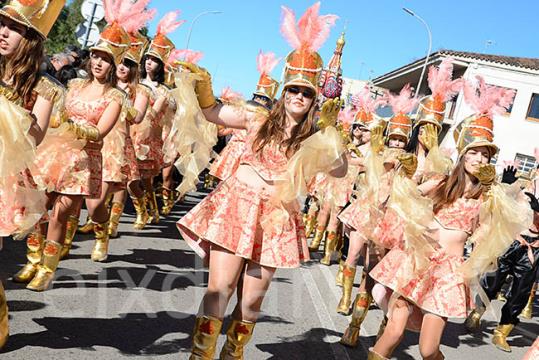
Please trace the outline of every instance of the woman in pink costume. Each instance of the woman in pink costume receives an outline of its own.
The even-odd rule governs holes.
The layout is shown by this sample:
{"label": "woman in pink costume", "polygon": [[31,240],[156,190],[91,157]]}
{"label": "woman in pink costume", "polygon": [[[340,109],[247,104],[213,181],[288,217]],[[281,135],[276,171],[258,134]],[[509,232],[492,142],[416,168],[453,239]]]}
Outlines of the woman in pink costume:
{"label": "woman in pink costume", "polygon": [[[296,28],[294,12],[284,7],[283,33],[295,49],[288,55],[285,70],[283,94],[269,115],[231,106],[215,104],[209,74],[192,66],[193,70],[204,77],[196,85],[199,102],[208,120],[227,127],[242,128],[248,131],[246,149],[241,158],[239,168],[231,177],[220,183],[214,191],[180,220],[178,226],[182,236],[193,249],[209,263],[209,283],[195,325],[191,359],[212,359],[229,299],[237,287],[241,290],[238,303],[233,314],[233,320],[227,332],[227,340],[221,352],[221,358],[243,359],[243,347],[251,337],[265,293],[277,268],[294,268],[309,257],[297,200],[283,203],[275,200],[283,193],[277,189],[277,184],[291,185],[286,174],[297,174],[287,170],[289,159],[308,159],[314,153],[302,146],[322,144],[324,138],[318,138],[314,144],[311,137],[334,135],[332,143],[337,151],[329,156],[326,170],[334,167],[333,176],[345,176],[346,170],[345,159],[340,155],[344,149],[337,131],[329,125],[336,121],[340,101],[332,101],[325,104],[321,112],[320,124],[325,130],[315,134],[315,98],[322,61],[316,51],[328,36],[330,27],[336,19],[334,15],[318,16],[319,2],[307,11],[299,21],[300,29]],[[319,165],[315,170],[324,171]]]}
{"label": "woman in pink costume", "polygon": [[[73,133],[76,137],[85,141],[85,145],[82,151],[74,151],[68,154],[62,153],[41,153],[37,161],[37,168],[41,170],[38,182],[46,183],[51,191],[48,195],[52,209],[41,261],[27,288],[36,291],[44,291],[49,287],[58,264],[65,235],[68,217],[78,211],[84,197],[93,199],[102,197],[102,154],[103,138],[111,131],[119,117],[125,96],[120,90],[116,89],[116,69],[115,64],[120,62],[127,47],[122,40],[129,35],[118,25],[116,16],[111,10],[111,3],[105,2],[108,25],[101,34],[99,42],[92,48],[88,69],[89,79],[74,79],[69,83],[65,104],[65,116],[68,120],[62,126]],[[101,205],[90,211],[90,215],[95,221],[96,240],[92,254],[92,260],[101,261],[105,258],[108,245],[108,227],[109,215],[108,210],[102,201]]]}
{"label": "woman in pink costume", "polygon": [[[488,270],[517,234],[529,225],[531,218],[528,203],[520,198],[520,190],[493,183],[496,175],[494,168],[489,162],[498,149],[493,143],[493,115],[504,111],[512,102],[514,91],[488,86],[479,78],[479,90],[467,83],[464,88],[465,99],[476,113],[462,121],[454,131],[455,140],[460,157],[449,175],[425,181],[419,186],[405,177],[396,176],[389,205],[399,216],[402,227],[392,234],[388,232],[396,229],[382,229],[381,241],[387,245],[393,241],[392,249],[369,274],[376,281],[393,292],[388,304],[389,293],[382,297],[377,294],[378,283],[373,290],[374,297],[381,307],[389,311],[387,326],[369,353],[369,359],[384,359],[389,357],[400,341],[406,328],[420,331],[419,350],[423,359],[443,359],[439,344],[448,318],[465,318],[472,305],[471,288],[477,276]],[[468,261],[463,259],[464,246],[467,240],[476,244]],[[413,174],[413,166],[403,162],[403,168],[409,177]]]}
{"label": "woman in pink costume", "polygon": [[[174,43],[166,36],[180,26],[184,21],[176,21],[179,11],[167,13],[160,21],[157,28],[157,33],[143,59],[142,78],[142,83],[150,88],[151,92],[148,109],[142,122],[132,127],[134,143],[141,179],[129,186],[142,186],[145,192],[145,202],[150,214],[149,221],[155,223],[159,223],[159,212],[153,185],[153,178],[159,174],[163,164],[162,141],[162,121],[167,111],[169,96],[169,89],[165,85],[165,64],[174,48]],[[143,229],[147,223],[138,221],[133,225],[137,229]],[[139,220],[139,213],[137,209],[137,220]]]}
{"label": "woman in pink costume", "polygon": [[[44,190],[36,187],[28,170],[35,158],[36,145],[41,142],[47,130],[54,103],[62,95],[58,85],[48,78],[41,75],[38,70],[40,62],[44,55],[44,43],[48,34],[64,5],[65,1],[57,1],[56,4],[29,3],[13,0],[7,2],[0,10],[0,109],[0,128],[2,147],[0,154],[0,250],[2,246],[2,237],[14,234],[23,234],[32,228],[46,211]],[[8,338],[8,309],[3,287],[0,281],[0,349],[4,346]],[[27,245],[32,246],[34,240],[29,237]]]}

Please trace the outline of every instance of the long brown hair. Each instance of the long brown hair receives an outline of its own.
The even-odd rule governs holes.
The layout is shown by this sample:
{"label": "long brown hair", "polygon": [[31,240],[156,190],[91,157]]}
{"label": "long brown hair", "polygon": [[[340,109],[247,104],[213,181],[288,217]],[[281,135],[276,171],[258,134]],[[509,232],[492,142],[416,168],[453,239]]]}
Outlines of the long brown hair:
{"label": "long brown hair", "polygon": [[[108,71],[106,76],[105,87],[105,92],[110,88],[117,88],[118,79],[116,73],[116,66],[113,59],[111,55],[107,53],[109,57],[110,62],[111,66]],[[86,85],[90,84],[94,80],[94,76],[92,72],[91,56],[86,65],[86,71],[88,75],[88,80]]]}
{"label": "long brown hair", "polygon": [[465,161],[463,156],[461,156],[457,164],[449,176],[448,175],[434,191],[432,198],[434,205],[434,213],[436,213],[445,206],[450,205],[463,196],[468,199],[478,199],[483,192],[487,191],[487,188],[483,185],[474,177],[472,177],[472,187],[467,191],[465,190],[466,180],[466,173],[464,165]]}
{"label": "long brown hair", "polygon": [[129,90],[129,95],[130,99],[134,101],[136,96],[136,94],[137,86],[140,80],[139,68],[138,64],[130,60],[124,58],[123,65],[129,68],[129,73],[126,81],[128,85],[127,86]]}
{"label": "long brown hair", "polygon": [[26,34],[21,40],[19,45],[13,54],[9,58],[4,56],[0,57],[0,73],[1,77],[11,80],[11,84],[16,94],[22,99],[24,106],[33,102],[33,90],[37,83],[40,77],[40,66],[41,62],[44,57],[44,39],[33,29],[27,28]]}
{"label": "long brown hair", "polygon": [[291,135],[287,138],[286,133],[287,121],[284,96],[282,96],[273,107],[266,121],[260,127],[253,142],[253,150],[258,153],[262,151],[264,147],[272,142],[279,144],[280,148],[284,150],[287,156],[290,157],[299,149],[301,143],[315,132],[314,116],[316,109],[314,98],[309,110],[302,121],[292,128]]}

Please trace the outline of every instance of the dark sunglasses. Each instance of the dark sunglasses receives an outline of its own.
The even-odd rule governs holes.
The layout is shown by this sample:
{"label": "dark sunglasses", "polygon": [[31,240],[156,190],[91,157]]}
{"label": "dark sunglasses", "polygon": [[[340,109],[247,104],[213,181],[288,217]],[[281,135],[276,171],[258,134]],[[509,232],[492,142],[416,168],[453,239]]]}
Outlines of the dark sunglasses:
{"label": "dark sunglasses", "polygon": [[308,88],[305,88],[301,89],[298,87],[292,86],[285,89],[291,94],[296,95],[300,93],[301,93],[303,97],[310,99],[314,98],[315,97],[315,93],[312,89]]}

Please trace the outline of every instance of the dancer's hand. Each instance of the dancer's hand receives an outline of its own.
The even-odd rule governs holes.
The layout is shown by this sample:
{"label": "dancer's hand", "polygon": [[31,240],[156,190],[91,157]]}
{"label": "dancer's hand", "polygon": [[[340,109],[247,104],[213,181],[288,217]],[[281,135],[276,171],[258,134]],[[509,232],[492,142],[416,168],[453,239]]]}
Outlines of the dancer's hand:
{"label": "dancer's hand", "polygon": [[371,129],[371,133],[370,144],[371,148],[374,153],[380,153],[384,148],[384,134],[383,136],[384,129],[382,125],[378,125]]}
{"label": "dancer's hand", "polygon": [[91,141],[100,141],[100,134],[98,128],[94,126],[88,125],[76,124],[71,120],[67,120],[65,123],[68,130],[73,132],[77,137],[79,139],[85,139]]}
{"label": "dancer's hand", "polygon": [[525,192],[525,196],[526,194],[530,199],[530,206],[534,212],[539,212],[539,201],[535,196],[535,195],[529,192]]}
{"label": "dancer's hand", "polygon": [[506,167],[503,171],[502,179],[501,182],[503,183],[512,184],[517,181],[518,178],[516,176],[517,168],[515,168],[515,167],[511,165]]}
{"label": "dancer's hand", "polygon": [[415,173],[417,169],[418,163],[417,158],[414,154],[408,153],[404,153],[397,156],[397,160],[400,162],[401,166],[401,170],[404,175],[409,178],[412,178]]}
{"label": "dancer's hand", "polygon": [[477,178],[482,185],[489,186],[494,182],[496,175],[496,173],[494,165],[490,164],[481,164],[473,175]]}
{"label": "dancer's hand", "polygon": [[211,76],[207,70],[195,64],[181,61],[176,61],[176,64],[182,66],[186,68],[193,73],[199,75],[199,79],[197,79],[195,87],[195,91],[197,95],[199,104],[202,110],[203,109],[209,108],[216,104],[216,101],[213,92],[211,80]]}
{"label": "dancer's hand", "polygon": [[420,136],[420,140],[423,145],[429,150],[433,149],[433,148],[438,146],[438,132],[434,125],[432,124],[427,124],[423,126],[424,130]]}
{"label": "dancer's hand", "polygon": [[320,113],[320,117],[317,124],[320,129],[324,129],[329,126],[335,126],[339,112],[344,102],[338,98],[334,98],[336,99],[331,99],[326,101],[323,105]]}

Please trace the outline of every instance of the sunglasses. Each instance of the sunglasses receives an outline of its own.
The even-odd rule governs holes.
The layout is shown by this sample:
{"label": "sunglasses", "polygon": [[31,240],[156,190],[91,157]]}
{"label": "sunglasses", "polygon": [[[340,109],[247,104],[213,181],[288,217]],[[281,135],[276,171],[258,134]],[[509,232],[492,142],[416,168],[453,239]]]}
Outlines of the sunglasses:
{"label": "sunglasses", "polygon": [[315,93],[312,89],[308,88],[301,88],[293,86],[291,86],[286,89],[290,94],[297,95],[301,93],[303,97],[308,98],[306,99],[311,99],[315,97]]}

